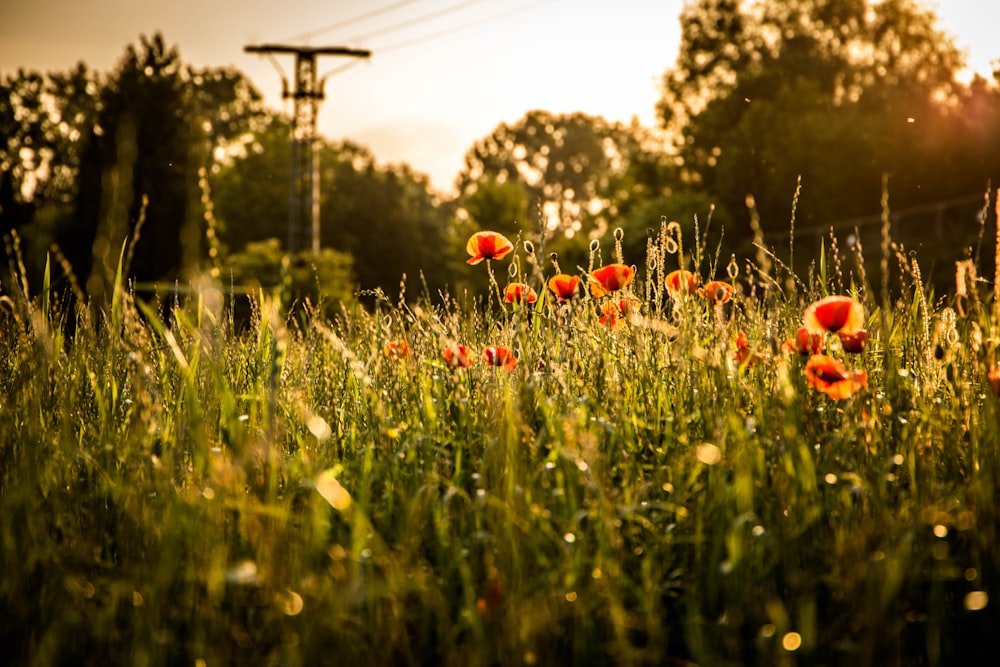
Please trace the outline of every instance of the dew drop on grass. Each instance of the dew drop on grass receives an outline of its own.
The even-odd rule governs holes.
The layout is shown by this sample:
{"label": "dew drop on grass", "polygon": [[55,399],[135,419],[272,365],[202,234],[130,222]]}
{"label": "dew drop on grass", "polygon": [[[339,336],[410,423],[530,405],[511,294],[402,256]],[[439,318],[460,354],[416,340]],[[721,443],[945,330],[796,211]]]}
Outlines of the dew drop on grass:
{"label": "dew drop on grass", "polygon": [[761,525],[755,525],[751,530],[753,537],[761,537],[765,532],[765,528]]}
{"label": "dew drop on grass", "polygon": [[589,468],[588,464],[583,459],[579,459],[575,462],[578,469],[582,472],[588,472]]}
{"label": "dew drop on grass", "polygon": [[838,480],[837,474],[831,473],[827,473],[824,477],[825,482],[830,485],[835,485]]}
{"label": "dew drop on grass", "polygon": [[547,461],[544,465],[545,470],[550,471],[554,469],[555,469],[556,465],[554,461]]}
{"label": "dew drop on grass", "polygon": [[933,529],[934,535],[939,538],[945,538],[948,534],[948,529],[945,525],[941,524],[936,524]]}
{"label": "dew drop on grass", "polygon": [[774,636],[776,629],[774,625],[769,623],[762,626],[760,632],[761,636],[765,638],[769,638]]}
{"label": "dew drop on grass", "polygon": [[566,532],[568,533],[564,534],[563,538],[566,543],[571,544],[575,543],[576,539],[575,535],[570,532]]}
{"label": "dew drop on grass", "polygon": [[671,493],[675,490],[672,484],[668,482],[665,482],[662,486],[663,491],[667,493]]}

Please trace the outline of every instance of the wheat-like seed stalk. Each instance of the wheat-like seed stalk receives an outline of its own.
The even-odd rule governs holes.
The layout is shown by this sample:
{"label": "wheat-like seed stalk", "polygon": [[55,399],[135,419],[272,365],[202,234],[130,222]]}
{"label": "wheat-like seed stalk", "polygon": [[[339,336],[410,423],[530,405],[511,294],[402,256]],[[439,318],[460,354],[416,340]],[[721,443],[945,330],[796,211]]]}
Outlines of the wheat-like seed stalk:
{"label": "wheat-like seed stalk", "polygon": [[[998,223],[996,233],[994,265],[994,299],[993,303],[994,309],[994,323],[1000,321],[1000,223]],[[994,212],[995,220],[1000,220],[1000,188],[997,189],[994,199]]]}
{"label": "wheat-like seed stalk", "polygon": [[884,173],[882,179],[881,214],[881,260],[880,264],[881,282],[881,297],[883,309],[887,311],[889,307],[889,259],[891,243],[891,221],[889,209],[888,174]]}

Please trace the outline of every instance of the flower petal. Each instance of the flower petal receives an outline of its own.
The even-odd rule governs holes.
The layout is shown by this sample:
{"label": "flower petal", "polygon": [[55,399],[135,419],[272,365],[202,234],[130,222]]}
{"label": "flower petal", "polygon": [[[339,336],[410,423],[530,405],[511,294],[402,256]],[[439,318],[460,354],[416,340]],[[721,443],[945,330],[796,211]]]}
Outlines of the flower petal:
{"label": "flower petal", "polygon": [[514,250],[513,244],[505,237],[497,232],[489,231],[482,231],[474,234],[468,240],[466,249],[470,257],[466,262],[471,265],[475,265],[486,259],[493,259],[500,260]]}
{"label": "flower petal", "polygon": [[589,283],[592,295],[597,298],[622,289],[631,283],[635,274],[635,267],[618,263],[614,263],[596,269],[590,274]]}
{"label": "flower petal", "polygon": [[803,325],[811,331],[825,331],[833,333],[843,331],[849,333],[857,332],[864,327],[864,310],[860,303],[847,296],[833,295],[815,302],[807,308],[803,318]]}

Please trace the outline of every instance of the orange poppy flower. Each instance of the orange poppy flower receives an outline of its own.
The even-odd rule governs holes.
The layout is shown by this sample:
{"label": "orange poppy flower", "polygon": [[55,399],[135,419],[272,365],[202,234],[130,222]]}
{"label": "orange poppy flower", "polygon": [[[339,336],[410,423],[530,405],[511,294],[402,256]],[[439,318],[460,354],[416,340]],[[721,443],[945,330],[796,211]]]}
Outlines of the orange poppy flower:
{"label": "orange poppy flower", "polygon": [[549,279],[547,285],[549,290],[552,291],[559,301],[570,300],[576,295],[580,280],[580,276],[572,276],[565,274],[558,274]]}
{"label": "orange poppy flower", "polygon": [[809,357],[805,370],[808,383],[817,390],[834,399],[843,399],[851,396],[867,386],[867,373],[860,371],[848,371],[843,363],[826,355],[819,354]]}
{"label": "orange poppy flower", "polygon": [[846,296],[834,295],[815,302],[806,309],[803,320],[805,327],[811,331],[818,331],[854,333],[862,329],[864,325],[864,310],[860,303]]}
{"label": "orange poppy flower", "polygon": [[698,281],[698,277],[690,271],[680,269],[670,272],[665,279],[665,284],[668,290],[673,294],[680,294],[683,290],[690,294],[697,291]]}
{"label": "orange poppy flower", "polygon": [[704,287],[698,291],[711,303],[725,303],[731,300],[734,292],[732,285],[723,281],[710,281],[704,285]]}
{"label": "orange poppy flower", "polygon": [[395,340],[385,344],[384,352],[387,357],[394,359],[401,359],[410,356],[411,350],[409,346],[405,340]]}
{"label": "orange poppy flower", "polygon": [[625,298],[615,301],[609,301],[601,306],[601,315],[598,322],[610,328],[614,328],[624,321],[622,318],[639,307],[641,303],[636,299]]}
{"label": "orange poppy flower", "polygon": [[470,265],[475,265],[486,259],[492,259],[501,260],[515,249],[512,243],[505,237],[497,232],[489,231],[482,231],[474,234],[468,240],[466,249],[470,257],[466,263]]}
{"label": "orange poppy flower", "polygon": [[512,351],[506,347],[498,346],[487,346],[483,352],[483,360],[489,365],[503,368],[508,371],[512,371],[517,366],[517,360]]}
{"label": "orange poppy flower", "polygon": [[449,366],[454,369],[462,369],[467,368],[473,365],[475,360],[471,350],[464,345],[454,344],[447,347],[442,351],[442,355]]}
{"label": "orange poppy flower", "polygon": [[591,293],[596,298],[621,290],[632,282],[636,270],[634,266],[629,266],[619,263],[614,263],[599,268],[590,273],[589,282]]}
{"label": "orange poppy flower", "polygon": [[526,303],[530,304],[537,302],[537,294],[531,287],[523,283],[509,283],[504,290],[504,298],[507,303],[517,304]]}
{"label": "orange poppy flower", "polygon": [[840,331],[839,334],[843,349],[847,352],[857,354],[862,352],[865,346],[867,339],[867,330],[861,329],[855,332]]}
{"label": "orange poppy flower", "polygon": [[487,620],[491,620],[495,611],[500,607],[502,600],[502,587],[499,581],[493,581],[484,587],[482,594],[476,599],[476,609],[478,614]]}

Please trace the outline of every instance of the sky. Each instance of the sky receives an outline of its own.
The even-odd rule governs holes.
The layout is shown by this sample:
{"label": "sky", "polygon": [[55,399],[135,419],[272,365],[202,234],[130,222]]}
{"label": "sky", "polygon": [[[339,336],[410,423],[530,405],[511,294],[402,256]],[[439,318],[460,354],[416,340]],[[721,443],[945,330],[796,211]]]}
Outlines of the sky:
{"label": "sky", "polygon": [[[234,66],[246,74],[273,108],[291,111],[290,102],[281,99],[281,72],[269,58],[243,52],[246,45],[268,43],[364,48],[373,52],[368,60],[326,56],[318,58],[317,72],[328,75],[318,121],[319,133],[333,140],[348,139],[368,146],[380,163],[406,163],[429,176],[436,191],[451,192],[467,151],[502,122],[513,123],[535,108],[560,113],[583,112],[625,122],[634,118],[653,127],[660,77],[676,61],[680,30],[678,19],[684,0],[245,0],[237,3],[230,0],[4,0],[0,6],[0,76],[19,70],[66,71],[82,60],[91,68],[111,73],[128,44],[159,31],[186,63],[198,67]],[[943,27],[967,53],[971,70],[989,76],[991,62],[1000,57],[1000,2],[993,0],[941,0],[933,4]],[[281,55],[274,59],[286,77],[292,75],[293,56]]]}

